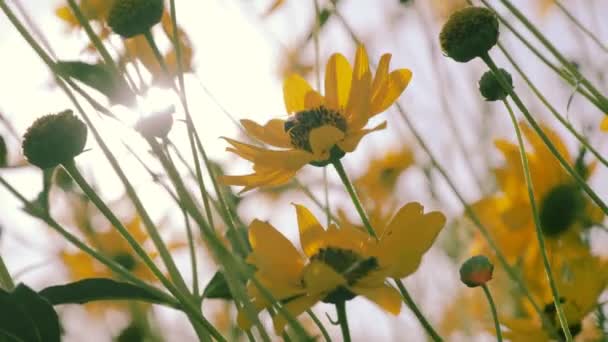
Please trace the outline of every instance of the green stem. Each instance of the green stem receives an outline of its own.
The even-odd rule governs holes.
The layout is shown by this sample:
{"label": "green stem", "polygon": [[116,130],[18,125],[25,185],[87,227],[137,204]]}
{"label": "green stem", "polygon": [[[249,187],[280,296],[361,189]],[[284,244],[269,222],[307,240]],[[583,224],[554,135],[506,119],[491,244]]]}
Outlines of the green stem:
{"label": "green stem", "polygon": [[502,335],[499,321],[495,304],[489,289],[487,285],[483,283],[482,287],[487,299],[490,306],[495,326],[497,340],[498,342],[502,342]]}
{"label": "green stem", "polygon": [[497,43],[501,51],[535,94],[540,101],[547,107],[560,123],[566,127],[571,134],[575,136],[578,141],[586,148],[604,165],[608,167],[608,162],[586,139],[582,134],[578,133],[574,127],[554,108],[527,76],[516,62],[509,52],[505,49],[501,43]]}
{"label": "green stem", "polygon": [[395,282],[401,294],[405,304],[410,308],[417,318],[427,333],[435,342],[439,342],[443,340],[435,330],[427,319],[417,306],[409,293],[400,279],[394,278]]}
{"label": "green stem", "polygon": [[608,46],[602,43],[600,39],[589,29],[582,24],[559,0],[554,0],[555,5],[571,20],[574,24],[605,52],[608,52]]}
{"label": "green stem", "polygon": [[11,276],[1,255],[0,256],[0,288],[9,291],[13,290],[15,286]]}
{"label": "green stem", "polygon": [[561,166],[570,174],[589,196],[602,210],[608,216],[608,207],[602,200],[589,186],[582,177],[565,159],[559,152],[555,146],[547,136],[514,90],[503,77],[502,74],[497,72],[498,68],[490,56],[487,53],[485,56],[481,56],[482,59],[493,72],[498,75],[497,79],[503,88],[508,93],[519,109],[550,151],[558,160]]}
{"label": "green stem", "polygon": [[377,239],[378,238],[370,222],[358,196],[355,189],[348,176],[340,160],[337,160],[332,162],[332,163],[338,174],[343,184],[346,188],[357,211],[369,235]]}
{"label": "green stem", "polygon": [[[556,285],[547,254],[544,238],[534,192],[533,185],[523,139],[515,116],[512,109],[507,100],[502,100],[507,109],[516,133],[518,142],[523,169],[527,187],[528,194],[534,220],[539,248],[542,256],[545,272],[551,288],[554,303],[559,321],[567,341],[572,341],[572,339],[566,317],[561,306],[559,290]],[[495,75],[500,74],[494,71]]]}
{"label": "green stem", "polygon": [[327,330],[323,324],[311,309],[309,309],[306,311],[311,318],[322,334],[326,342],[332,342],[331,338]]}
{"label": "green stem", "polygon": [[192,291],[195,297],[199,298],[199,287],[198,272],[197,257],[195,249],[195,243],[194,239],[193,232],[188,215],[185,209],[182,208],[182,211],[184,218],[188,240],[189,250],[191,260],[192,276]]}
{"label": "green stem", "polygon": [[341,301],[341,302],[335,304],[338,318],[338,321],[340,325],[344,342],[351,342],[350,331],[349,329],[347,315],[345,307],[345,301]]}

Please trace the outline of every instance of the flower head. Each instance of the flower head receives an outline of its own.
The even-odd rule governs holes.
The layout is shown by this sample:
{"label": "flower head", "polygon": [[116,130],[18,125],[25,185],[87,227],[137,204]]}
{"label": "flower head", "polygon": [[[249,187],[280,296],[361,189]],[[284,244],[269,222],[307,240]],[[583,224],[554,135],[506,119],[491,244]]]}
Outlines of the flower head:
{"label": "flower head", "polygon": [[481,57],[486,54],[497,42],[499,34],[499,22],[494,12],[486,8],[478,7],[467,7],[453,13],[443,27],[440,33],[440,42],[442,49],[446,55],[458,62],[467,62],[477,57]]}
{"label": "flower head", "polygon": [[494,267],[487,257],[482,255],[478,255],[470,258],[462,264],[459,272],[461,281],[469,287],[476,287],[484,285],[492,278]]}
{"label": "flower head", "polygon": [[369,119],[385,110],[399,97],[411,79],[411,71],[407,69],[399,69],[389,73],[390,54],[382,55],[375,77],[372,77],[366,52],[363,46],[358,46],[353,69],[343,54],[333,54],[327,63],[325,81],[325,97],[313,89],[302,77],[293,74],[284,81],[284,100],[286,109],[290,116],[288,120],[274,119],[262,126],[250,120],[240,121],[250,136],[264,143],[282,149],[274,150],[242,143],[233,139],[225,138],[231,145],[228,150],[253,163],[254,173],[248,175],[223,177],[224,183],[231,185],[241,185],[245,187],[243,191],[262,186],[278,186],[286,183],[306,164],[324,166],[355,150],[360,140],[369,133],[386,127],[386,121],[370,129],[365,128]]}
{"label": "flower head", "polygon": [[[508,96],[508,92],[504,90],[497,77],[492,70],[485,72],[479,82],[479,89],[482,96],[488,101],[492,101],[503,100]],[[511,75],[504,69],[500,68],[499,72],[509,85],[512,90],[513,87],[513,83]]]}
{"label": "flower head", "polygon": [[354,181],[361,197],[365,200],[372,201],[377,204],[385,205],[388,198],[394,193],[398,178],[405,170],[413,164],[414,160],[413,152],[407,148],[403,148],[399,150],[393,150],[386,153],[379,158],[371,161],[367,170],[361,177]]}
{"label": "flower head", "polygon": [[[358,295],[364,296],[392,314],[399,314],[401,306],[401,299],[398,291],[385,283],[386,278],[403,278],[414,272],[418,267],[424,254],[431,246],[446,221],[440,212],[423,213],[423,207],[417,203],[409,203],[401,208],[387,226],[377,230],[378,241],[355,227],[338,227],[332,224],[326,231],[307,208],[295,204],[303,255],[275,228],[269,224],[258,220],[253,221],[249,228],[249,238],[253,249],[247,260],[256,267],[256,277],[290,313],[297,316],[318,302],[336,303],[352,299]],[[263,310],[271,305],[250,282],[247,289],[256,309]],[[277,315],[274,319],[276,332],[281,332],[286,322],[281,316]],[[246,329],[250,323],[243,311],[239,315],[239,325]]]}
{"label": "flower head", "polygon": [[164,9],[164,0],[115,0],[109,11],[107,22],[114,32],[125,38],[130,38],[134,36],[146,33],[153,26],[160,22]]}
{"label": "flower head", "polygon": [[73,114],[72,110],[68,110],[55,114],[51,114],[38,118],[28,129],[23,138],[22,148],[24,155],[30,163],[44,169],[51,168],[63,163],[71,160],[83,151],[87,137],[87,129],[85,124]]}

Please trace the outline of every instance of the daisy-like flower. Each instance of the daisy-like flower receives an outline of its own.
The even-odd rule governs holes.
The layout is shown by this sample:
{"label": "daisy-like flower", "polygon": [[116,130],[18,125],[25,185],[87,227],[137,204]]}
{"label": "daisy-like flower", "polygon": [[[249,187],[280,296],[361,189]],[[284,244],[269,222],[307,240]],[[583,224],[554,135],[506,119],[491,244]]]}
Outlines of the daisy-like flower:
{"label": "daisy-like flower", "polygon": [[327,62],[325,80],[325,97],[319,94],[300,76],[294,74],[285,80],[283,89],[286,109],[290,116],[288,120],[274,119],[262,126],[250,120],[240,120],[250,136],[266,144],[279,148],[278,150],[254,146],[231,139],[225,138],[232,146],[227,149],[254,164],[252,174],[236,176],[226,176],[222,177],[224,184],[244,186],[244,191],[263,186],[278,186],[286,183],[306,164],[324,166],[343,157],[346,153],[354,151],[361,139],[369,133],[386,127],[386,121],[370,129],[365,128],[369,119],[387,109],[401,94],[411,80],[412,72],[407,69],[399,69],[389,73],[390,54],[386,54],[381,57],[375,77],[371,74],[367,54],[363,46],[358,46],[353,69],[342,54],[333,54]]}
{"label": "daisy-like flower", "polygon": [[360,196],[365,199],[372,201],[377,204],[382,204],[394,193],[398,178],[407,168],[413,164],[414,160],[413,154],[411,150],[403,147],[402,149],[389,151],[380,158],[371,161],[367,170],[362,176],[355,181]]}
{"label": "daisy-like flower", "polygon": [[[388,312],[398,314],[401,308],[401,298],[398,291],[386,283],[386,278],[403,278],[416,271],[425,252],[430,248],[445,222],[445,217],[439,212],[423,213],[423,207],[418,203],[412,202],[402,207],[387,226],[375,230],[380,239],[373,238],[361,230],[351,227],[339,228],[332,224],[326,231],[309,210],[300,205],[295,205],[303,255],[275,228],[269,224],[258,220],[253,221],[249,228],[249,237],[252,247],[248,262],[256,267],[255,276],[292,315],[297,316],[318,302],[339,303],[349,300],[358,295],[364,296]],[[258,311],[272,306],[250,281],[248,285],[248,293]],[[276,332],[281,333],[287,321],[280,315],[275,315],[274,322]],[[244,312],[239,312],[238,323],[243,329],[251,325]]]}
{"label": "daisy-like flower", "polygon": [[[549,238],[549,243],[576,236],[581,229],[602,221],[604,216],[600,208],[589,200],[572,177],[563,170],[555,157],[527,124],[521,123],[521,128],[527,140],[533,149],[533,153],[528,153],[528,157],[534,192],[539,212],[540,222],[544,235]],[[474,204],[474,209],[495,239],[506,256],[512,260],[521,256],[535,238],[535,228],[520,157],[518,145],[504,140],[497,140],[495,144],[505,158],[505,165],[496,169],[495,174],[502,193],[485,198]],[[554,144],[561,155],[587,177],[592,173],[593,165],[585,165],[581,159],[572,158],[566,147],[558,135],[547,127],[543,127],[543,130]]]}

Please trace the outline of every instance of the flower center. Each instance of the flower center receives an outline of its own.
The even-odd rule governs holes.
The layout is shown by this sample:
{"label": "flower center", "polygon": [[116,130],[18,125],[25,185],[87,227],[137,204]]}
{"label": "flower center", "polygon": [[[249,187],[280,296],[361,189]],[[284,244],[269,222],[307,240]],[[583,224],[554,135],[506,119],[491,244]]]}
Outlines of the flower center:
{"label": "flower center", "polygon": [[284,125],[284,129],[289,135],[293,146],[298,149],[304,150],[313,153],[309,138],[310,133],[313,129],[328,125],[335,127],[345,133],[347,129],[347,124],[345,118],[339,112],[328,109],[322,106],[317,108],[298,112],[289,118]]}
{"label": "flower center", "polygon": [[[546,304],[543,311],[549,318],[552,322],[555,327],[557,327],[557,331],[559,336],[559,342],[566,340],[564,333],[559,326],[559,321],[557,317],[556,308],[553,302]],[[580,333],[582,329],[582,325],[579,321],[575,323],[571,323],[568,327],[573,338]],[[566,301],[565,298],[561,297],[559,303],[563,305]]]}
{"label": "flower center", "polygon": [[380,179],[381,183],[385,185],[386,187],[390,187],[394,186],[399,175],[398,169],[393,167],[389,167],[384,169],[380,172]]}
{"label": "flower center", "polygon": [[127,253],[122,252],[113,256],[112,259],[126,269],[130,271],[134,270],[135,267],[137,262],[133,257],[133,256]]}
{"label": "flower center", "polygon": [[[320,261],[331,267],[335,271],[343,276],[346,280],[349,286],[354,284],[372,271],[379,267],[376,257],[362,257],[353,251],[344,249],[328,247],[320,249],[317,254],[311,257],[311,261]],[[336,304],[354,298],[356,295],[342,285],[328,294],[323,300],[323,302]]]}
{"label": "flower center", "polygon": [[568,229],[578,218],[581,208],[582,200],[580,192],[576,186],[567,184],[554,187],[545,197],[542,201],[540,207],[540,219],[542,230],[546,236],[555,237]]}

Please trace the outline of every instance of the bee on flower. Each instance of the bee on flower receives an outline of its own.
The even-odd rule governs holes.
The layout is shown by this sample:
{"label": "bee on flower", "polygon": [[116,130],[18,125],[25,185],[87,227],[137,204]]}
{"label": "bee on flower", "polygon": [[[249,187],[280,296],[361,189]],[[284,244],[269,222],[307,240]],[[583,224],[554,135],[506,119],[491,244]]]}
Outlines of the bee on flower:
{"label": "bee on flower", "polygon": [[[403,278],[416,271],[424,254],[431,246],[445,223],[445,217],[439,212],[424,212],[421,204],[413,202],[403,206],[386,226],[378,226],[376,232],[378,239],[372,237],[362,230],[348,226],[340,227],[332,224],[325,230],[310,211],[301,205],[295,205],[303,255],[275,227],[265,222],[254,220],[249,227],[249,239],[253,250],[246,260],[256,268],[255,276],[292,315],[297,316],[320,301],[335,304],[342,303],[360,295],[370,300],[389,313],[398,314],[401,308],[401,297],[398,291],[386,283],[387,278]],[[253,283],[249,282],[247,288],[255,308],[260,311],[271,306]],[[282,332],[286,323],[282,315],[274,315],[275,332]],[[238,318],[239,326],[246,329],[252,324],[245,313],[240,311]]]}
{"label": "bee on flower", "polygon": [[278,186],[289,182],[304,165],[324,166],[337,161],[347,153],[354,151],[362,138],[367,134],[386,128],[386,121],[372,128],[364,127],[371,118],[384,111],[394,103],[408,85],[412,75],[409,69],[399,69],[389,72],[390,54],[385,54],[381,58],[374,78],[370,70],[367,52],[363,46],[359,46],[356,53],[354,69],[343,55],[335,54],[330,57],[326,67],[324,96],[314,89],[300,75],[292,75],[285,80],[283,88],[285,106],[289,116],[288,120],[276,119],[271,120],[264,125],[260,125],[250,120],[240,120],[248,134],[253,138],[278,149],[260,147],[225,138],[232,145],[226,149],[253,163],[253,174],[222,177],[224,184],[244,186],[243,191],[264,186]]}

